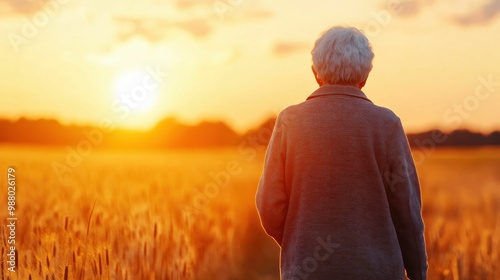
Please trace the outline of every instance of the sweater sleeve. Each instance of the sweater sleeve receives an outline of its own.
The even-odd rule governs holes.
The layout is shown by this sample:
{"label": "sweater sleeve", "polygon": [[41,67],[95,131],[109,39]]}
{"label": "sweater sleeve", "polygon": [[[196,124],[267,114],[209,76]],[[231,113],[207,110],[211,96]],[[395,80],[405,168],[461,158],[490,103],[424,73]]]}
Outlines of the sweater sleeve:
{"label": "sweater sleeve", "polygon": [[266,153],[264,165],[264,170],[259,183],[256,195],[256,203],[262,225],[267,234],[274,238],[277,243],[281,246],[283,231],[288,208],[288,200],[285,188],[285,148],[283,146],[284,139],[283,134],[283,126],[279,116],[278,116]]}
{"label": "sweater sleeve", "polygon": [[396,231],[407,275],[412,280],[422,280],[426,279],[428,266],[424,236],[424,225],[421,213],[422,206],[421,202],[420,187],[414,163],[406,136],[399,118],[391,134],[388,142],[387,155],[387,166],[384,172],[384,177],[387,188],[387,195],[393,223]]}

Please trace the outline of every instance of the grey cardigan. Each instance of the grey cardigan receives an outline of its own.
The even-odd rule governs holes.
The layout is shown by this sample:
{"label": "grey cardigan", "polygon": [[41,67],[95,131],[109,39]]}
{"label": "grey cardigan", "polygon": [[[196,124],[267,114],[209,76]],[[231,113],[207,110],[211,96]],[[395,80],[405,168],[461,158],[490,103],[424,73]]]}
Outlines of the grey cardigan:
{"label": "grey cardigan", "polygon": [[424,226],[421,214],[420,188],[409,145],[399,118],[390,110],[374,105],[359,88],[336,85],[325,85],[316,90],[305,102],[285,108],[278,116],[266,155],[264,169],[257,192],[256,201],[262,225],[267,233],[281,246],[280,270],[282,279],[405,279],[405,268],[408,277],[413,280],[427,279],[427,259],[424,238]]}

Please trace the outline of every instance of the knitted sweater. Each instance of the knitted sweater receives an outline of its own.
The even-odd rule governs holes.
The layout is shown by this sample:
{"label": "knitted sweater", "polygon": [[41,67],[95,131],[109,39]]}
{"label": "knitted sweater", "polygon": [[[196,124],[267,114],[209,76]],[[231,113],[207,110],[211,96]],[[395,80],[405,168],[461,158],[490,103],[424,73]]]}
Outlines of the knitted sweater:
{"label": "knitted sweater", "polygon": [[408,277],[413,280],[427,279],[427,259],[424,238],[424,226],[421,214],[420,186],[407,140],[399,118],[390,110],[374,105],[359,88],[347,86],[325,85],[316,90],[306,101],[287,108],[278,116],[266,154],[263,173],[257,190],[256,201],[262,225],[266,232],[281,246],[280,270],[282,279],[379,279],[388,280],[405,279],[405,270]]}

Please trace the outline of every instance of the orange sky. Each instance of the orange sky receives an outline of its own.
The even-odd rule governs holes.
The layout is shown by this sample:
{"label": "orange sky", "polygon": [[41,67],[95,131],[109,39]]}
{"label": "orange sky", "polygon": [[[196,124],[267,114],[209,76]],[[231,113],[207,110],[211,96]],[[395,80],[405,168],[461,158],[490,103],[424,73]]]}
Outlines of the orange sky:
{"label": "orange sky", "polygon": [[148,128],[167,115],[175,115],[185,121],[194,122],[204,119],[222,119],[240,131],[253,126],[287,106],[304,100],[317,86],[310,71],[310,51],[319,33],[329,26],[338,24],[355,26],[364,30],[371,41],[376,55],[373,70],[364,91],[376,104],[390,108],[400,116],[407,130],[414,131],[436,127],[452,129],[464,126],[485,131],[500,128],[498,109],[500,104],[500,0],[467,1],[436,0],[343,1],[179,0],[128,0],[124,1],[96,0],[6,0],[0,2],[0,66],[0,118],[15,118],[22,116],[56,118],[65,123],[97,123],[108,118],[118,125],[135,128]]}

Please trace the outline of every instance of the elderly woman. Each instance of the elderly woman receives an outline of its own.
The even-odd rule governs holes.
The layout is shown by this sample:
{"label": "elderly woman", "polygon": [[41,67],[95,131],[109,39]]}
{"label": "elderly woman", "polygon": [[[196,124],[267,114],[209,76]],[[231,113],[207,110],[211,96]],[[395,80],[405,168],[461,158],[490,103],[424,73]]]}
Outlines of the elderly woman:
{"label": "elderly woman", "polygon": [[264,230],[281,246],[281,279],[380,279],[386,280],[405,279],[405,269],[407,277],[413,280],[426,279],[427,267],[419,183],[406,136],[399,118],[391,110],[374,105],[361,90],[365,84],[372,67],[373,53],[368,40],[359,29],[337,26],[328,30],[316,41],[312,54],[312,69],[319,87],[302,103],[288,107],[278,116],[266,156],[264,169],[259,185],[256,198],[257,206]]}

